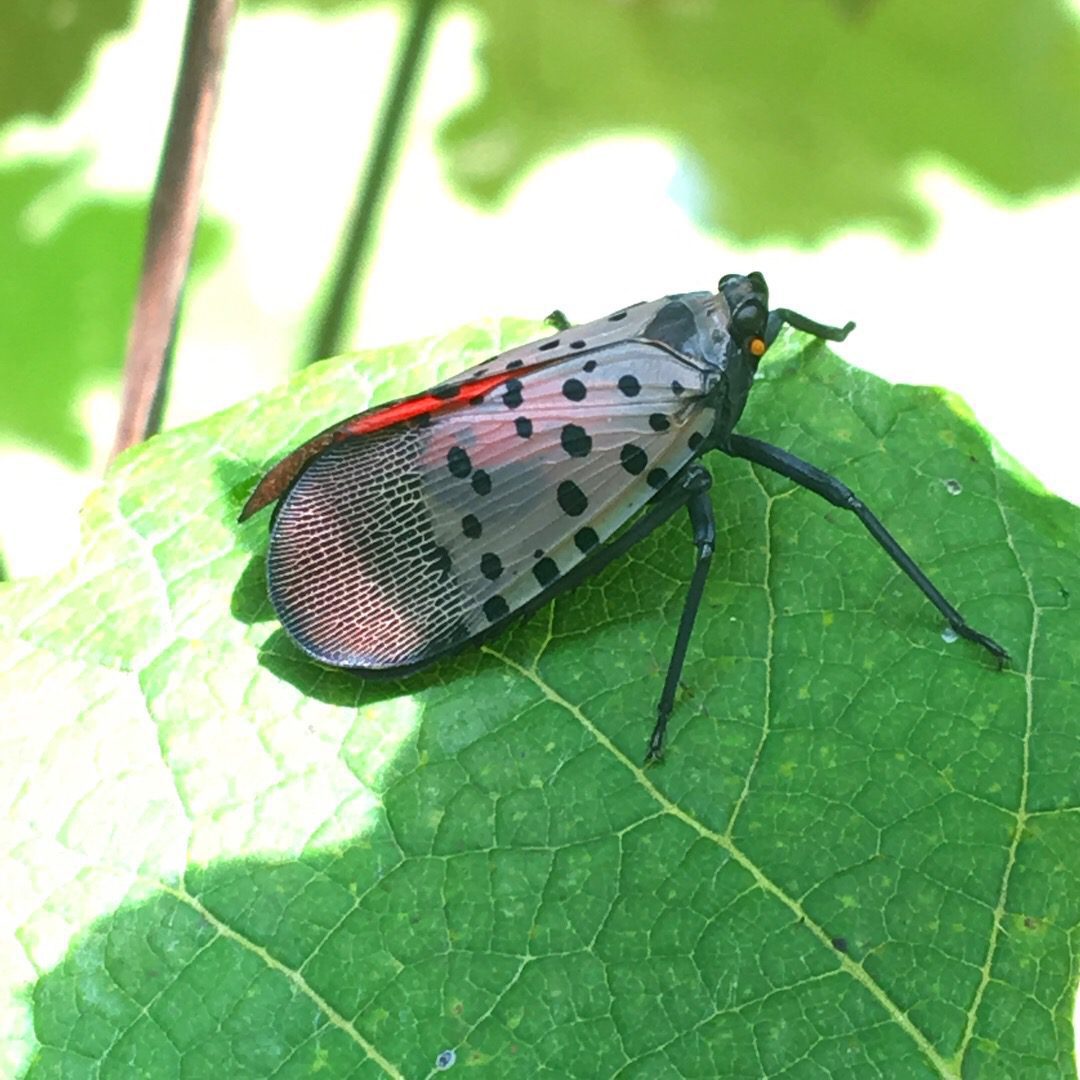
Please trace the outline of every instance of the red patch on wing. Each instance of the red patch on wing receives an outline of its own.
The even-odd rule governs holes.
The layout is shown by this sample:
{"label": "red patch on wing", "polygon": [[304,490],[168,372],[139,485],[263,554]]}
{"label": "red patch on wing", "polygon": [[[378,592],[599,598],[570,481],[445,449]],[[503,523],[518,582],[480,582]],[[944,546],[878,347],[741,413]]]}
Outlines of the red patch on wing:
{"label": "red patch on wing", "polygon": [[563,359],[561,355],[512,370],[504,370],[457,384],[422,392],[357,414],[324,430],[280,460],[263,476],[245,504],[239,516],[239,521],[243,522],[264,507],[280,498],[312,459],[335,442],[351,437],[371,434],[423,416],[431,416],[467,407],[500,385]]}
{"label": "red patch on wing", "polygon": [[527,371],[533,371],[548,365],[551,360],[525,368],[501,372],[446,387],[442,390],[427,391],[360,414],[347,421],[338,429],[337,438],[369,434],[424,415],[433,415],[472,404],[495,388]]}

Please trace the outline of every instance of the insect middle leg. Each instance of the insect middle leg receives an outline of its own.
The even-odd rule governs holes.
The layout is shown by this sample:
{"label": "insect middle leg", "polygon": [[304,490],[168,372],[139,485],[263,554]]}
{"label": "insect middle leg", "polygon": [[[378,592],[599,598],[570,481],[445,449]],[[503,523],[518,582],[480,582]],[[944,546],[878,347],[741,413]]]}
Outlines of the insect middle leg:
{"label": "insect middle leg", "polygon": [[597,573],[628,551],[685,506],[689,513],[697,554],[697,560],[688,590],[657,711],[657,717],[645,759],[646,764],[660,758],[668,719],[671,713],[689,641],[702,596],[715,543],[715,525],[709,492],[712,484],[711,474],[700,464],[692,464],[667,488],[660,492],[641,517],[613,540],[599,548],[566,575],[545,599],[570,589],[583,580]]}
{"label": "insect middle leg", "polygon": [[674,645],[657,710],[657,720],[651,735],[645,760],[646,764],[661,759],[667,724],[672,710],[691,634],[703,594],[716,541],[715,519],[709,492],[712,477],[701,465],[693,465],[686,472],[684,480],[689,496],[686,503],[697,553],[697,559],[687,592]]}
{"label": "insect middle leg", "polygon": [[754,438],[732,434],[723,450],[733,457],[742,458],[763,466],[828,500],[833,505],[854,513],[877,542],[944,617],[956,634],[985,648],[997,659],[999,668],[1009,659],[1007,651],[991,637],[972,628],[954,606],[949,603],[928,577],[878,519],[852,491],[838,479],[790,453],[775,446]]}

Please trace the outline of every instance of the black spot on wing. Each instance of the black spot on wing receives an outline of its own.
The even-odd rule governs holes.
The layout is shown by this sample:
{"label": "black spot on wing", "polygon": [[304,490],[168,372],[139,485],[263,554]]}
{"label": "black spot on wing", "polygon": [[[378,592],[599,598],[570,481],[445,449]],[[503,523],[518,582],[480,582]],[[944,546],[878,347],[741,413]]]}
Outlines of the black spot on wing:
{"label": "black spot on wing", "polygon": [[592,439],[581,426],[574,424],[568,424],[563,427],[561,434],[561,445],[565,453],[571,457],[583,458],[588,456],[592,449]]}
{"label": "black spot on wing", "polygon": [[596,531],[587,525],[576,532],[574,536],[574,542],[579,551],[585,554],[599,543],[599,539]]}
{"label": "black spot on wing", "polygon": [[639,446],[635,444],[625,444],[620,451],[620,463],[627,472],[633,475],[639,475],[646,467],[648,463],[647,453]]}
{"label": "black spot on wing", "polygon": [[671,300],[660,309],[642,333],[643,337],[662,342],[676,351],[685,351],[685,345],[698,334],[696,322],[692,311],[682,300]]}
{"label": "black spot on wing", "polygon": [[554,560],[549,557],[544,557],[535,564],[532,571],[537,581],[541,587],[546,587],[559,576],[559,570],[557,565]]}
{"label": "black spot on wing", "polygon": [[447,454],[448,471],[457,478],[466,478],[472,470],[471,462],[467,451],[459,446],[453,446]]}
{"label": "black spot on wing", "polygon": [[575,517],[583,514],[588,507],[588,498],[578,485],[573,480],[564,480],[558,486],[556,493],[557,502],[561,510],[569,516]]}
{"label": "black spot on wing", "polygon": [[505,406],[510,409],[517,409],[522,403],[522,384],[520,380],[514,378],[508,380],[504,385],[504,392],[502,396],[502,400]]}
{"label": "black spot on wing", "polygon": [[445,580],[451,572],[451,559],[449,551],[444,547],[434,544],[422,550],[422,556],[432,567],[441,579]]}
{"label": "black spot on wing", "polygon": [[575,378],[570,378],[563,383],[562,390],[563,395],[569,400],[573,402],[580,402],[586,397],[587,391],[585,384]]}
{"label": "black spot on wing", "polygon": [[488,599],[483,605],[483,611],[486,618],[493,623],[506,616],[509,612],[509,607],[505,599],[500,595],[496,594]]}

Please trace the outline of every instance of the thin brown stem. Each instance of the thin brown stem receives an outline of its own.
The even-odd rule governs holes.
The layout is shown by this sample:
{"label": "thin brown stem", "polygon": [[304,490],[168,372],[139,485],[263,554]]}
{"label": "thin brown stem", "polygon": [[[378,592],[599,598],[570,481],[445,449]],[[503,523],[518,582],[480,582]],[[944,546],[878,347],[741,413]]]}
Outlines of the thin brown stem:
{"label": "thin brown stem", "polygon": [[149,215],[142,269],[126,355],[121,413],[113,450],[113,456],[147,438],[157,429],[165,396],[179,311],[199,214],[200,189],[236,0],[191,0],[173,103]]}

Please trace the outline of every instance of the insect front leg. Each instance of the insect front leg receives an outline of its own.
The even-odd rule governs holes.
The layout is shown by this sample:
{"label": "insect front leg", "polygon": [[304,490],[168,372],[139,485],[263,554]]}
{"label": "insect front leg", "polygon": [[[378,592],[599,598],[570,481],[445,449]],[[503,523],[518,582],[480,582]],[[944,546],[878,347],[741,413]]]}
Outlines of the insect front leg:
{"label": "insect front leg", "polygon": [[715,521],[709,492],[712,481],[709,472],[701,465],[692,465],[684,474],[683,487],[687,497],[686,505],[690,519],[697,556],[695,567],[686,596],[674,645],[657,711],[657,720],[651,735],[645,760],[646,764],[660,759],[667,725],[673,706],[690,638],[705,586],[716,539]]}
{"label": "insect front leg", "polygon": [[917,586],[942,615],[957,635],[985,647],[997,660],[1000,669],[1009,658],[1007,651],[990,637],[972,628],[954,606],[948,602],[927,576],[878,519],[852,491],[838,479],[780,448],[753,438],[732,434],[724,450],[733,457],[742,458],[763,466],[818,494],[836,506],[854,513],[882,548]]}

